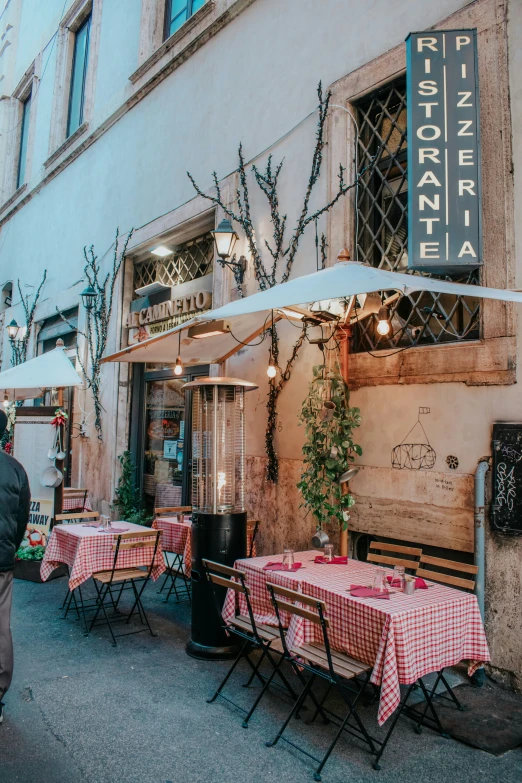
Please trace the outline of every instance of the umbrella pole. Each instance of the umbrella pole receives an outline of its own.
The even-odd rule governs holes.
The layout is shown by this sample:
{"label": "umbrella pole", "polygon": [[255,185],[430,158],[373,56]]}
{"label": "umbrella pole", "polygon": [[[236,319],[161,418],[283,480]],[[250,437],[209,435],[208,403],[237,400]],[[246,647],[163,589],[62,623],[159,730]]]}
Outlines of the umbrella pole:
{"label": "umbrella pole", "polygon": [[[338,327],[336,335],[340,346],[341,374],[347,386],[349,383],[349,353],[350,339],[352,335],[352,330],[349,323],[346,323]],[[349,548],[349,536],[348,529],[340,528],[340,556],[348,556]],[[348,482],[341,485],[341,491],[343,495],[349,492]]]}

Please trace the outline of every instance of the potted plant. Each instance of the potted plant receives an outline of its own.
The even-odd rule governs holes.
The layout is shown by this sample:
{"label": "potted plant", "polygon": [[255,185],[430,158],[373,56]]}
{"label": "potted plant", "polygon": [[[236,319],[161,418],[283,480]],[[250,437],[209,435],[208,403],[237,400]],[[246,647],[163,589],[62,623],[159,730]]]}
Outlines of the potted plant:
{"label": "potted plant", "polygon": [[[40,545],[34,546],[23,546],[18,549],[15,556],[15,565],[13,573],[14,578],[41,583],[40,571],[41,563],[45,554],[45,546]],[[62,565],[53,571],[47,581],[61,576],[67,574],[66,565]]]}
{"label": "potted plant", "polygon": [[338,362],[329,365],[323,364],[313,367],[313,377],[299,416],[300,422],[305,428],[306,440],[303,450],[304,459],[301,479],[297,486],[303,496],[303,504],[314,516],[318,532],[331,522],[340,530],[347,528],[350,508],[356,503],[350,492],[345,492],[339,480],[352,465],[356,457],[362,455],[362,449],[353,439],[353,430],[360,426],[361,418],[359,408],[349,406],[349,390],[342,376]]}

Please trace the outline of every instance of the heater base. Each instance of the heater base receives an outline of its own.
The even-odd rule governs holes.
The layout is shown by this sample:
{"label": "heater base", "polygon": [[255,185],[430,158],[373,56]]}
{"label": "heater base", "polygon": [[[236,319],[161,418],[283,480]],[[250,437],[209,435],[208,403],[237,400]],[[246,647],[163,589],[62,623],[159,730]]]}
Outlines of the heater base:
{"label": "heater base", "polygon": [[236,645],[222,646],[210,646],[198,643],[190,639],[186,645],[186,652],[189,656],[197,659],[210,660],[224,660],[233,658],[237,656],[239,649]]}

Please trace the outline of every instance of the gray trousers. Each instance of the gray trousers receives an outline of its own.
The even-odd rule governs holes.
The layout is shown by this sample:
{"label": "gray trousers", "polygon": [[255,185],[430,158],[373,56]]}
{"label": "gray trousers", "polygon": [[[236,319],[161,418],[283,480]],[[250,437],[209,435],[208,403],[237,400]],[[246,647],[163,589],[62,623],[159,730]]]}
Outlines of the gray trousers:
{"label": "gray trousers", "polygon": [[12,597],[13,571],[7,572],[0,572],[0,702],[8,689],[12,681],[14,659],[13,656],[13,648],[10,623]]}

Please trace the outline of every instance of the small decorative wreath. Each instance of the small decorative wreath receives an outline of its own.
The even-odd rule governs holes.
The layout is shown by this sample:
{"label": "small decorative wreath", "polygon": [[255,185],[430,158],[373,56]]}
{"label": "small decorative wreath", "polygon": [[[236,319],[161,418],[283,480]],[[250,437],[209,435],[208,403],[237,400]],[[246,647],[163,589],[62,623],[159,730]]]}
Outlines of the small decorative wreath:
{"label": "small decorative wreath", "polygon": [[450,469],[454,470],[458,467],[459,463],[458,459],[456,456],[450,455],[445,459],[447,464]]}

